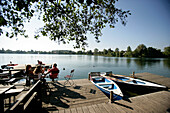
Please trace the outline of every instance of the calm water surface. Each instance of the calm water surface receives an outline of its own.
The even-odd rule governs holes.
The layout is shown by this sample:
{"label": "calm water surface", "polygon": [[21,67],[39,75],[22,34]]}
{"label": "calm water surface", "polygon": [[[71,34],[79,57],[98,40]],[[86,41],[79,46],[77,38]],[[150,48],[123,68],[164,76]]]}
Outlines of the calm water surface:
{"label": "calm water surface", "polygon": [[[128,58],[122,57],[124,58],[116,57],[107,57],[99,56],[79,55],[54,55],[36,54],[0,54],[0,66],[9,63],[11,60],[13,63],[24,64],[36,64],[38,59],[42,61],[46,64],[50,64],[57,63],[60,70],[59,78],[63,80],[65,75],[69,74],[71,69],[75,69],[74,78],[77,79],[86,78],[88,77],[88,73],[94,71],[98,71],[102,72],[111,71],[115,74],[130,75],[134,70],[136,73],[140,73],[147,72],[152,73],[160,75],[167,77],[170,77],[170,59],[164,58],[142,58],[144,59],[136,58]],[[62,69],[65,68],[65,70]]]}

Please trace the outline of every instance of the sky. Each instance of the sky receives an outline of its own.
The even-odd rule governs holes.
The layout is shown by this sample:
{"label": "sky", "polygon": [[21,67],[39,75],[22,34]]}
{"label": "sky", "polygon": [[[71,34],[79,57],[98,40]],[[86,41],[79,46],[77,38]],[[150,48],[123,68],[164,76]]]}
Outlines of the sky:
{"label": "sky", "polygon": [[[114,29],[107,27],[102,30],[102,34],[104,34],[99,38],[101,43],[97,43],[92,35],[88,34],[87,33],[88,39],[88,47],[86,47],[86,50],[94,50],[96,47],[100,50],[112,48],[110,49],[114,50],[119,47],[119,50],[126,50],[129,45],[133,51],[139,44],[143,44],[147,46],[148,47],[152,47],[163,50],[164,48],[165,47],[170,46],[170,0],[120,0],[116,3],[116,7],[120,8],[124,10],[130,10],[130,11],[132,15],[128,16],[127,20],[127,24],[128,25],[124,26],[119,21],[116,25]],[[23,50],[27,51],[32,50],[44,51],[61,50],[70,50],[77,51],[81,49],[74,49],[73,47],[73,43],[67,44],[59,44],[56,42],[52,41],[47,37],[40,37],[38,40],[33,38],[36,30],[41,27],[43,26],[43,22],[38,20],[36,16],[35,18],[32,19],[30,23],[25,23],[25,27],[29,36],[29,38],[25,38],[20,36],[19,37],[15,37],[11,39],[6,37],[5,35],[1,35],[0,38],[0,49],[3,48],[6,50],[8,49],[15,50]]]}

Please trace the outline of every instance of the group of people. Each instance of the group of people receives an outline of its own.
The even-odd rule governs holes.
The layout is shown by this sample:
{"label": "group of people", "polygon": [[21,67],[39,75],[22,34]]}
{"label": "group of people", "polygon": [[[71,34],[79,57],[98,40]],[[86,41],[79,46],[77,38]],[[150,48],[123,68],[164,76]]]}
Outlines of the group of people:
{"label": "group of people", "polygon": [[32,71],[32,66],[31,65],[27,65],[26,68],[26,74],[29,79],[29,82],[32,78],[34,81],[35,82],[39,80],[42,80],[44,82],[46,75],[50,73],[50,77],[52,80],[53,82],[55,78],[58,78],[59,68],[58,70],[57,65],[55,62],[53,65],[53,68],[49,69],[45,74],[45,67],[44,70],[40,64],[36,65],[38,66],[33,70]]}

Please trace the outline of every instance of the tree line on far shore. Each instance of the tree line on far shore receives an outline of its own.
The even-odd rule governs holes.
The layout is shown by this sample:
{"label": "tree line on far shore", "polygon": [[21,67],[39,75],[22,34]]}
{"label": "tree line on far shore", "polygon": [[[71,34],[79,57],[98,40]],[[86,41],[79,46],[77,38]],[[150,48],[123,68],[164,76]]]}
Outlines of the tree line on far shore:
{"label": "tree line on far shore", "polygon": [[[138,45],[138,46],[133,52],[130,46],[127,47],[127,50],[121,50],[120,52],[119,48],[117,48],[114,50],[110,49],[112,48],[107,49],[103,49],[103,51],[99,51],[96,47],[94,50],[93,55],[100,55],[104,56],[117,57],[140,57],[155,58],[159,58],[170,57],[170,46],[166,47],[165,47],[163,52],[159,49],[151,47],[148,47],[148,48],[143,44],[142,44]],[[91,54],[91,51],[87,51],[87,54]]]}
{"label": "tree line on far shore", "polygon": [[0,49],[0,53],[7,53],[24,54],[74,54],[91,55],[103,56],[114,57],[142,57],[155,58],[159,58],[170,57],[170,46],[166,47],[165,47],[163,52],[159,49],[151,47],[149,47],[147,48],[144,44],[140,44],[133,52],[130,46],[127,47],[127,50],[119,50],[119,48],[117,48],[114,50],[110,49],[112,48],[107,49],[103,49],[103,51],[99,51],[99,49],[95,48],[94,51],[90,50],[86,51],[80,51],[82,50],[75,52],[76,51],[66,50],[55,50],[47,52],[48,51],[33,51],[35,50],[28,51],[24,51],[20,50],[14,51],[7,49],[9,50],[4,50],[4,48]]}

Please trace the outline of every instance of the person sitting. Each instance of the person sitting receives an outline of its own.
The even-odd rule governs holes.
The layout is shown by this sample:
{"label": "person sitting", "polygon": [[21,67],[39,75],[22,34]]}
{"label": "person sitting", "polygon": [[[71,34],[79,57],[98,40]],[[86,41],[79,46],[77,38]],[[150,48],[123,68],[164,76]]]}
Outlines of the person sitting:
{"label": "person sitting", "polygon": [[42,77],[43,79],[42,75],[44,72],[44,71],[40,65],[38,65],[35,69],[33,73],[34,73],[34,81],[37,81],[41,79]]}
{"label": "person sitting", "polygon": [[57,68],[57,64],[55,62],[53,65],[53,68],[48,71],[45,75],[49,74],[50,72],[50,80],[51,78],[54,83],[54,79],[57,78],[58,78],[59,69]]}
{"label": "person sitting", "polygon": [[26,72],[25,73],[27,77],[26,80],[26,85],[29,86],[30,86],[30,80],[33,79],[34,81],[34,75],[32,70],[30,69],[32,68],[31,65],[27,65],[26,68]]}
{"label": "person sitting", "polygon": [[26,72],[25,73],[27,76],[28,77],[31,79],[35,78],[34,77],[33,71],[30,69],[32,68],[31,65],[27,65],[26,68]]}

